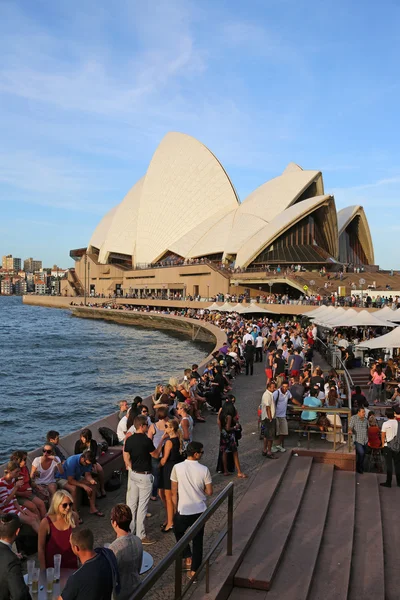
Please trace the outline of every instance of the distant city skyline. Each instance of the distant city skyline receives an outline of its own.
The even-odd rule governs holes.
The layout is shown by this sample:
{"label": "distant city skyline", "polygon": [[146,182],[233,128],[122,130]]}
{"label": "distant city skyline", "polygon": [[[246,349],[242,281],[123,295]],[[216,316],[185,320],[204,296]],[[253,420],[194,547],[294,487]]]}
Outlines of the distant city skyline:
{"label": "distant city skyline", "polygon": [[400,10],[394,3],[384,0],[378,12],[372,0],[358,4],[339,0],[326,2],[285,0],[220,1],[160,0],[141,3],[121,0],[114,6],[103,0],[84,0],[77,6],[45,0],[32,4],[18,0],[0,3],[0,128],[0,237],[4,254],[22,258],[37,257],[48,267],[54,264],[72,267],[69,250],[86,246],[95,227],[107,211],[121,201],[134,183],[144,174],[153,153],[166,131],[180,131],[192,135],[210,147],[227,170],[242,202],[253,189],[281,173],[289,161],[324,173],[325,192],[335,196],[337,210],[352,204],[362,204],[368,217],[375,250],[375,262],[383,268],[400,269],[400,259],[394,251],[394,241],[400,228],[400,175],[398,137],[397,55],[400,50]]}

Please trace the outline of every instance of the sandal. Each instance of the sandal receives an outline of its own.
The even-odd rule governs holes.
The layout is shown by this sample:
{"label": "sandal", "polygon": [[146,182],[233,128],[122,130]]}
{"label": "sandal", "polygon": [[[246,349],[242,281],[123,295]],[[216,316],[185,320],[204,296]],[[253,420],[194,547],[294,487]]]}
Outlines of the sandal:
{"label": "sandal", "polygon": [[81,525],[83,524],[83,520],[79,515],[78,524]]}
{"label": "sandal", "polygon": [[90,515],[100,517],[104,517],[105,515],[101,511],[97,510],[98,511],[89,513]]}
{"label": "sandal", "polygon": [[243,473],[239,474],[238,473],[237,477],[243,479],[248,478],[248,475],[247,475]]}

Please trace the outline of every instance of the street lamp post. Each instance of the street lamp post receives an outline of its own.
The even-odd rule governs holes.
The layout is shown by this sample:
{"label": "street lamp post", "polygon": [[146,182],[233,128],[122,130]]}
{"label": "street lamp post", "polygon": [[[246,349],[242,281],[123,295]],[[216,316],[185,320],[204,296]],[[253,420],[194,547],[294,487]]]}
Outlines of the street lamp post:
{"label": "street lamp post", "polygon": [[86,307],[87,299],[87,252],[85,252],[84,259],[84,304]]}
{"label": "street lamp post", "polygon": [[361,293],[361,309],[363,306],[363,286],[366,282],[366,280],[362,278],[359,281]]}

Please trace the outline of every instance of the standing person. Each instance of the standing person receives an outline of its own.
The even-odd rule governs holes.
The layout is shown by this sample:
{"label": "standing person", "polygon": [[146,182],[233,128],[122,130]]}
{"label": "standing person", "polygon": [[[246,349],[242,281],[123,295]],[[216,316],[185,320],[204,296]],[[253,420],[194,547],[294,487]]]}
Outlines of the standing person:
{"label": "standing person", "polygon": [[[199,442],[191,442],[187,448],[187,460],[174,466],[171,475],[173,504],[175,512],[174,523],[174,531],[177,542],[182,538],[189,527],[191,527],[206,509],[206,496],[211,496],[213,492],[211,475],[209,469],[205,466],[200,464],[199,461],[204,453],[203,444]],[[189,546],[183,551],[184,566],[189,572],[189,578],[194,576],[202,561],[204,529],[203,527],[193,539],[193,555]]]}
{"label": "standing person", "polygon": [[275,357],[275,361],[273,365],[274,370],[274,374],[277,386],[280,387],[282,383],[285,378],[285,372],[286,362],[282,355],[282,350],[278,350],[276,353]]}
{"label": "standing person", "polygon": [[244,351],[244,355],[246,368],[246,376],[248,376],[250,370],[250,375],[252,376],[253,374],[254,366],[255,346],[254,346],[252,341],[248,340],[245,347]]}
{"label": "standing person", "polygon": [[234,401],[231,397],[224,404],[218,414],[218,424],[220,431],[220,451],[222,455],[222,462],[225,476],[229,476],[228,465],[228,454],[233,457],[234,466],[236,467],[238,478],[247,478],[247,476],[242,472],[239,460],[236,436],[238,416],[234,405]]}
{"label": "standing person", "polygon": [[177,406],[177,412],[180,419],[180,424],[179,426],[182,433],[183,443],[183,449],[186,450],[188,444],[192,441],[194,424],[193,420],[188,411],[187,403],[183,402],[179,402]]}
{"label": "standing person", "polygon": [[262,353],[263,355],[264,341],[265,341],[263,336],[262,335],[261,331],[258,331],[257,338],[256,336],[255,343],[255,350],[256,348],[255,357],[255,362],[263,362],[263,358]]}
{"label": "standing person", "polygon": [[352,416],[350,420],[348,433],[354,435],[354,440],[356,452],[356,469],[359,474],[364,474],[364,460],[366,448],[368,441],[368,422],[366,416],[364,407],[360,405],[356,415]]}
{"label": "standing person", "polygon": [[280,451],[281,452],[285,452],[284,443],[284,437],[288,436],[288,425],[286,416],[287,414],[287,406],[290,399],[292,399],[292,395],[289,389],[289,385],[287,381],[284,381],[279,389],[274,392],[273,396],[275,404],[276,432],[276,434],[279,439],[279,443],[272,448],[272,452]]}
{"label": "standing person", "polygon": [[119,595],[113,595],[113,600],[129,600],[140,585],[140,574],[143,556],[143,548],[140,539],[134,534],[130,532],[130,527],[132,519],[132,513],[130,507],[124,504],[118,504],[111,509],[111,525],[117,537],[110,545],[109,548],[115,555],[118,566],[121,587]]}
{"label": "standing person", "polygon": [[62,568],[78,569],[78,564],[76,556],[72,551],[70,544],[70,537],[73,530],[78,524],[78,516],[73,510],[73,497],[65,490],[59,490],[53,496],[49,510],[45,518],[41,520],[38,537],[38,554],[41,571],[49,567],[54,567],[54,555],[60,554],[62,558]]}
{"label": "standing person", "polygon": [[17,493],[19,488],[23,486],[23,480],[17,480],[20,470],[18,463],[10,461],[6,465],[4,471],[4,475],[0,480],[0,514],[14,514],[18,516],[21,523],[31,526],[34,531],[38,534],[40,521],[39,516],[20,506],[16,498]]}
{"label": "standing person", "polygon": [[16,514],[8,513],[10,514],[0,514],[0,600],[32,600],[29,590],[25,583],[23,578],[20,560],[12,549],[12,545],[20,532],[21,522],[19,518]]}
{"label": "standing person", "polygon": [[273,460],[275,458],[272,452],[272,444],[275,438],[276,431],[275,408],[275,403],[273,398],[273,394],[276,388],[275,382],[270,380],[267,385],[267,388],[262,397],[261,406],[261,417],[264,427],[263,450],[262,455]]}
{"label": "standing person", "polygon": [[151,458],[159,458],[164,442],[167,436],[163,435],[156,450],[152,441],[148,436],[148,423],[146,417],[140,415],[135,418],[134,425],[136,432],[126,440],[123,452],[123,456],[126,468],[128,469],[128,477],[127,504],[131,509],[132,515],[131,531],[137,535],[144,545],[148,545],[156,543],[147,537],[144,524],[154,481],[152,470]]}
{"label": "standing person", "polygon": [[386,482],[380,483],[381,487],[391,487],[393,471],[393,463],[394,463],[397,486],[400,486],[400,451],[395,449],[393,446],[398,434],[399,423],[395,417],[395,414],[393,408],[387,408],[385,413],[388,420],[383,423],[381,431],[381,440],[386,463]]}
{"label": "standing person", "polygon": [[94,550],[94,540],[92,531],[89,529],[77,528],[71,533],[70,540],[71,547],[73,552],[79,559],[81,566],[77,571],[70,576],[58,600],[111,600],[115,578],[118,572],[117,562],[114,553],[108,549],[102,549]]}
{"label": "standing person", "polygon": [[383,384],[386,377],[384,373],[380,364],[377,364],[374,371],[372,373],[371,379],[372,383],[372,387],[371,398],[374,402],[374,405],[378,403],[382,396]]}
{"label": "standing person", "polygon": [[[165,407],[160,407],[157,411],[158,420],[154,424],[150,424],[147,435],[152,441],[154,446],[157,447],[164,435],[169,421],[168,414],[168,409]],[[159,487],[160,469],[160,458],[156,458],[152,457],[151,460],[152,468],[152,472],[154,479],[150,500],[156,501]]]}
{"label": "standing person", "polygon": [[162,533],[167,533],[173,531],[173,522],[174,512],[172,500],[171,483],[171,473],[174,466],[183,460],[182,455],[183,448],[182,437],[178,421],[172,418],[167,424],[165,432],[168,437],[163,448],[163,455],[160,462],[159,494],[166,511],[166,520],[161,527]]}

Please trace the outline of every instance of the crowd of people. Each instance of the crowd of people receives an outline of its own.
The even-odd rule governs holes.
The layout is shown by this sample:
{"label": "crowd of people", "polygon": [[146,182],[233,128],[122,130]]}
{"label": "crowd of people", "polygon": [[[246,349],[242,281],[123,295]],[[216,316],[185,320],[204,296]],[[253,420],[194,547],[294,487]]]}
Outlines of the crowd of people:
{"label": "crowd of people", "polygon": [[[59,444],[59,432],[48,431],[41,456],[34,459],[30,471],[27,466],[27,451],[13,451],[0,482],[0,559],[5,564],[0,585],[15,586],[21,598],[29,598],[29,591],[23,583],[20,564],[11,547],[21,527],[28,525],[38,534],[38,557],[41,570],[52,567],[55,555],[61,554],[63,567],[78,569],[70,578],[60,596],[64,600],[129,598],[139,585],[143,547],[156,543],[146,531],[146,519],[150,502],[160,500],[164,508],[164,518],[159,526],[164,535],[173,534],[177,542],[205,510],[207,497],[213,493],[211,472],[201,461],[205,447],[193,437],[200,438],[202,425],[215,414],[219,436],[218,454],[215,458],[217,472],[223,477],[235,473],[239,479],[248,477],[241,468],[239,450],[242,428],[232,388],[234,378],[240,375],[252,381],[254,363],[261,363],[265,369],[266,389],[262,397],[259,411],[264,458],[273,459],[285,451],[290,418],[297,419],[305,436],[312,428],[323,439],[343,443],[346,431],[338,413],[319,413],[318,408],[341,408],[347,401],[341,378],[334,369],[325,375],[314,361],[317,327],[288,319],[282,321],[265,317],[248,319],[238,314],[220,314],[182,309],[179,313],[213,322],[225,332],[226,340],[200,372],[197,363],[184,370],[182,379],[172,378],[156,385],[150,404],[137,395],[131,403],[121,401],[117,436],[123,447],[123,459],[128,474],[126,503],[113,506],[110,517],[116,538],[108,548],[94,548],[93,533],[83,524],[79,508],[79,500],[82,493],[88,498],[90,514],[100,518],[105,517],[98,505],[106,494],[104,472],[98,461],[99,449],[90,429],[84,428],[75,443],[74,455],[65,457]],[[386,488],[391,485],[393,467],[400,486],[400,463],[394,441],[397,437],[397,402],[387,410],[387,421],[379,428],[373,413],[367,415],[369,402],[357,387],[352,398],[354,413],[348,425],[348,432],[354,434],[359,474],[364,471],[364,458],[369,447],[383,449],[386,461]],[[202,561],[204,528],[185,550],[182,567],[193,578]],[[371,369],[371,387],[378,395],[386,373],[392,378],[396,365],[389,361],[384,370],[378,361]],[[345,351],[344,336],[338,335],[335,343]]]}

